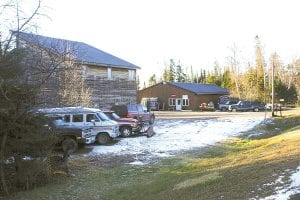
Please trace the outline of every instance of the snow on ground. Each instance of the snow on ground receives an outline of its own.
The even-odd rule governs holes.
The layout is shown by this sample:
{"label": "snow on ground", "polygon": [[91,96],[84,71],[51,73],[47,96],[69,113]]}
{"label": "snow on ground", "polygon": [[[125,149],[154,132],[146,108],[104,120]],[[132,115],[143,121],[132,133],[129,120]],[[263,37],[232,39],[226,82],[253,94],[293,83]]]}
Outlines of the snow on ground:
{"label": "snow on ground", "polygon": [[[276,194],[270,196],[262,199],[263,200],[275,200],[273,199],[280,200],[288,200],[290,196],[300,193],[300,165],[290,177],[290,182],[288,185],[284,185],[276,188]],[[280,176],[275,182],[274,184],[279,183],[283,184],[282,180],[282,176]]]}
{"label": "snow on ground", "polygon": [[145,158],[150,159],[154,157],[166,157],[171,156],[182,151],[195,149],[211,145],[231,137],[236,137],[242,132],[250,129],[259,123],[263,121],[263,118],[250,118],[243,117],[241,118],[228,118],[206,119],[187,119],[157,120],[154,126],[154,131],[157,133],[152,137],[148,138],[144,136],[121,138],[116,144],[108,146],[102,146],[94,145],[92,151],[86,155],[90,156],[105,155],[114,154],[120,155],[124,154],[137,155],[136,162],[131,164],[142,164],[138,155],[142,155],[144,161]]}

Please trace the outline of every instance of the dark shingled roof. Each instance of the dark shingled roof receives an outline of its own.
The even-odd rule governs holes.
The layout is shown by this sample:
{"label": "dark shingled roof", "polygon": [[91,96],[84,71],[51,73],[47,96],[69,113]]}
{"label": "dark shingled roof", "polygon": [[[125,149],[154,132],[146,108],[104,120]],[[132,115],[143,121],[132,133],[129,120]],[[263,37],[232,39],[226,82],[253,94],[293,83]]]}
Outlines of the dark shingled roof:
{"label": "dark shingled roof", "polygon": [[71,52],[71,54],[76,62],[86,64],[105,66],[125,68],[132,69],[140,69],[140,67],[121,59],[87,44],[80,42],[73,41],[54,38],[38,35],[28,33],[20,32],[19,35],[20,40],[23,40],[32,44],[43,48],[51,51],[54,53],[61,55],[67,52]]}
{"label": "dark shingled roof", "polygon": [[191,83],[173,82],[165,82],[171,85],[173,85],[180,88],[193,92],[197,94],[223,94],[221,95],[229,94],[228,90],[226,89],[213,84],[207,84]]}

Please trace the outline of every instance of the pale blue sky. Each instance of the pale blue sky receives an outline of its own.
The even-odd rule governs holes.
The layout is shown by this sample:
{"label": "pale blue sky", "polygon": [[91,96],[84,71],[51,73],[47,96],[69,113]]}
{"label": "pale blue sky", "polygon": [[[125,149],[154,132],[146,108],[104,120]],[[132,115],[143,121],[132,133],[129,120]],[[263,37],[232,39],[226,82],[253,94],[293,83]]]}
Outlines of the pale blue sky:
{"label": "pale blue sky", "polygon": [[45,19],[41,21],[38,33],[49,36],[85,42],[142,67],[139,74],[144,81],[153,73],[160,74],[164,67],[164,63],[170,59],[180,60],[183,65],[188,66],[192,65],[194,69],[212,66],[216,59],[221,65],[226,64],[226,57],[231,54],[229,48],[235,43],[242,52],[242,58],[244,62],[253,61],[254,51],[254,37],[258,34],[264,46],[265,58],[268,63],[270,54],[276,51],[281,57],[284,63],[290,62],[300,55],[300,30],[299,26],[300,14],[300,1],[294,0],[87,0],[83,1],[67,0],[44,0],[44,4],[49,8],[47,13],[51,20]]}

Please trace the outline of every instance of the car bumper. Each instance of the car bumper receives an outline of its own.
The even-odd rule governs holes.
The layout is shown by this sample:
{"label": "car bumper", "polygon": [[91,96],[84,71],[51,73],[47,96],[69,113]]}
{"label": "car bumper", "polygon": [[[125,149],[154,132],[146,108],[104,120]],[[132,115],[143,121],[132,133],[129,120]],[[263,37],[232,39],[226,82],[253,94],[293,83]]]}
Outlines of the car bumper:
{"label": "car bumper", "polygon": [[96,137],[94,136],[86,138],[85,139],[85,144],[91,144],[95,142],[96,141]]}

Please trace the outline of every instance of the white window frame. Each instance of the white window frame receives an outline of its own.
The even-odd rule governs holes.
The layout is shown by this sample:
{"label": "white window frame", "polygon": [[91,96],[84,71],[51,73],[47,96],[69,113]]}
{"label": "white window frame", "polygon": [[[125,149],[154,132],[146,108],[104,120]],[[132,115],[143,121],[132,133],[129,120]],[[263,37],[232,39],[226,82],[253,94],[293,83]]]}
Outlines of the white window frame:
{"label": "white window frame", "polygon": [[128,70],[128,75],[129,73],[128,79],[131,80],[135,80],[135,70]]}
{"label": "white window frame", "polygon": [[176,98],[169,98],[168,101],[169,106],[175,106],[176,104]]}
{"label": "white window frame", "polygon": [[189,100],[188,95],[182,95],[182,106],[189,106]]}
{"label": "white window frame", "polygon": [[107,69],[107,76],[109,80],[112,80],[112,69],[113,68],[109,67]]}

